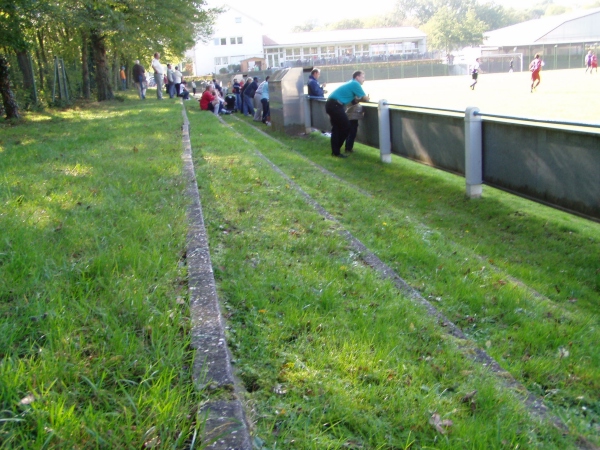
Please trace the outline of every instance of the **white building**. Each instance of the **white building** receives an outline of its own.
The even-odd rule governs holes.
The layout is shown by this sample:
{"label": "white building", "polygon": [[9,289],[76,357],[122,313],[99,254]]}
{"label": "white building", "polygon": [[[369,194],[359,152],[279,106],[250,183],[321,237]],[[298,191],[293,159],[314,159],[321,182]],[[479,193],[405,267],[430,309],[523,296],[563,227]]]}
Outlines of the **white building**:
{"label": "white building", "polygon": [[225,12],[217,17],[214,27],[214,33],[207,43],[197,42],[193,49],[186,54],[193,59],[194,75],[204,75],[214,73],[219,73],[220,68],[226,68],[230,65],[239,64],[243,60],[251,58],[263,58],[264,53],[262,37],[263,31],[263,24],[257,20],[238,10],[225,4]]}
{"label": "white building", "polygon": [[426,41],[427,37],[425,33],[413,27],[400,27],[396,28],[360,29],[278,34],[270,34],[263,39],[265,56],[268,67],[280,67],[299,61],[305,64],[315,63],[319,64],[336,62],[340,63],[354,61],[370,61],[379,58],[387,60],[422,54],[427,51]]}

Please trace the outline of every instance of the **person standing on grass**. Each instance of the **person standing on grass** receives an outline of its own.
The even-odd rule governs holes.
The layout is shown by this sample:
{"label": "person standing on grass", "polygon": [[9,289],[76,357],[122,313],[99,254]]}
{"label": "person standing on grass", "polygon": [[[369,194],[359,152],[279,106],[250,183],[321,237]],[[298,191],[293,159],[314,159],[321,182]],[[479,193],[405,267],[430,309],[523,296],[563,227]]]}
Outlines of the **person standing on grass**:
{"label": "person standing on grass", "polygon": [[122,66],[120,72],[120,77],[122,84],[122,90],[126,90],[127,88],[126,79],[125,66]]}
{"label": "person standing on grass", "polygon": [[163,99],[162,92],[163,81],[164,71],[161,63],[160,62],[160,53],[156,52],[152,61],[152,67],[154,71],[154,76],[156,84],[157,90],[157,99],[161,100]]}
{"label": "person standing on grass", "polygon": [[168,93],[170,98],[172,98],[175,96],[174,83],[174,72],[172,68],[171,64],[167,64],[167,75],[166,73],[167,81],[167,91]]}
{"label": "person standing on grass", "polygon": [[269,76],[267,76],[263,82],[259,84],[254,97],[254,109],[255,107],[254,121],[261,121],[263,117],[263,113],[262,98],[263,88],[266,86],[268,89],[268,82]]}
{"label": "person standing on grass", "polygon": [[590,75],[592,72],[592,52],[593,51],[589,50],[584,59],[584,64],[586,68],[585,72],[586,74],[589,68],[590,71]]}
{"label": "person standing on grass", "polygon": [[531,87],[532,94],[534,90],[539,86],[541,80],[540,75],[541,70],[542,66],[542,62],[539,54],[536,54],[534,58],[531,62],[529,66],[529,70],[531,71],[531,78],[532,82]]}
{"label": "person standing on grass", "polygon": [[271,125],[270,120],[269,93],[269,89],[268,84],[269,76],[267,76],[265,80],[262,84],[261,102],[262,106],[262,123],[263,123],[269,126]]}
{"label": "person standing on grass", "polygon": [[472,82],[470,86],[471,89],[474,90],[476,83],[477,85],[478,74],[480,70],[480,59],[476,58],[475,62],[471,67],[471,76],[473,81]]}
{"label": "person standing on grass", "polygon": [[513,69],[514,61],[512,57],[509,64],[509,73],[513,73]]}
{"label": "person standing on grass", "polygon": [[191,83],[192,90],[194,97],[196,94],[196,92],[197,86],[194,80],[193,79]]}
{"label": "person standing on grass", "polygon": [[244,96],[243,105],[243,112],[245,116],[254,116],[253,98],[255,93],[258,88],[258,78],[254,77],[252,81],[246,84],[243,89],[243,98]]}
{"label": "person standing on grass", "polygon": [[330,118],[332,127],[331,138],[331,144],[332,156],[344,158],[347,156],[341,153],[341,148],[348,136],[350,125],[348,117],[346,113],[346,105],[361,102],[367,102],[371,99],[364,91],[362,87],[365,80],[365,72],[360,70],[354,72],[352,80],[341,85],[330,94],[326,102],[326,111]]}
{"label": "person standing on grass", "polygon": [[597,55],[594,53],[592,53],[591,64],[591,68],[590,73],[595,69],[597,74],[598,63],[597,59]]}
{"label": "person standing on grass", "polygon": [[132,69],[133,76],[134,80],[134,84],[136,85],[140,99],[145,99],[146,86],[145,83],[146,79],[145,78],[145,71],[144,67],[140,64],[139,60],[135,60],[135,63]]}
{"label": "person standing on grass", "polygon": [[352,153],[354,143],[357,133],[359,122],[360,119],[361,121],[364,117],[364,113],[362,105],[359,102],[350,106],[346,111],[349,121],[350,126],[348,136],[345,142],[345,153]]}
{"label": "person standing on grass", "polygon": [[174,72],[173,70],[173,75],[175,91],[176,95],[179,96],[180,92],[180,86],[182,82],[182,74],[179,70],[179,66],[176,66]]}

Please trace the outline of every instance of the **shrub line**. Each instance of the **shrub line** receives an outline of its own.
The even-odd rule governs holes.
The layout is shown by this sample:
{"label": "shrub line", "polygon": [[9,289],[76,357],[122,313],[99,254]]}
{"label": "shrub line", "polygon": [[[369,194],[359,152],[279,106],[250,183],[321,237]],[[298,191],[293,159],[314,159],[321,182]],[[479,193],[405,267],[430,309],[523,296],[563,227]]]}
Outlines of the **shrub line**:
{"label": "shrub line", "polygon": [[252,446],[243,407],[237,395],[238,387],[234,378],[231,365],[231,358],[226,342],[224,321],[220,311],[210,253],[193,161],[189,132],[190,126],[184,106],[182,112],[184,121],[182,131],[184,174],[186,181],[186,194],[190,202],[188,209],[188,226],[186,263],[188,267],[188,283],[191,319],[191,344],[196,353],[193,368],[193,378],[198,388],[212,390],[218,389],[228,392],[228,400],[216,399],[208,400],[199,411],[199,415],[205,417],[202,442],[211,444],[206,448],[224,450],[228,449],[251,450]]}
{"label": "shrub line", "polygon": [[[292,179],[275,164],[259,151],[253,143],[249,141],[239,132],[223,121],[228,126],[246,142],[252,146],[256,155],[262,159],[292,187],[324,218],[333,222],[339,226],[338,232],[347,240],[363,261],[377,272],[382,278],[392,281],[398,290],[425,308],[430,316],[435,317],[448,334],[464,342],[456,344],[466,357],[490,369],[504,386],[514,391],[531,413],[541,419],[551,421],[553,425],[567,433],[569,428],[559,417],[552,415],[544,402],[529,391],[484,350],[480,348],[463,333],[460,328],[447,318],[415,289],[413,288],[391,268],[384,263],[377,255],[372,252],[358,239],[345,229],[341,223],[306,192]],[[256,130],[263,134],[267,134],[260,130]],[[583,448],[587,448],[584,444]]]}

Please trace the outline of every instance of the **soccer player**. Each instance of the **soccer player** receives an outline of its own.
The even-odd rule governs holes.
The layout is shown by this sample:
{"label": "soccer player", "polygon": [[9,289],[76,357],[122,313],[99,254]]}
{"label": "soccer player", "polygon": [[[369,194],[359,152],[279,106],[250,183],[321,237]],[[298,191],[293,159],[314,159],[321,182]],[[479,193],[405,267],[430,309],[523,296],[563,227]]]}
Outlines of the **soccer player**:
{"label": "soccer player", "polygon": [[536,54],[534,58],[531,62],[528,69],[532,72],[531,76],[532,82],[531,87],[531,91],[533,94],[533,90],[539,86],[540,82],[540,73],[542,66],[542,62],[539,54]]}
{"label": "soccer player", "polygon": [[475,62],[471,67],[471,74],[473,82],[471,83],[470,87],[473,91],[475,89],[474,88],[477,83],[478,74],[480,69],[480,59],[476,58]]}

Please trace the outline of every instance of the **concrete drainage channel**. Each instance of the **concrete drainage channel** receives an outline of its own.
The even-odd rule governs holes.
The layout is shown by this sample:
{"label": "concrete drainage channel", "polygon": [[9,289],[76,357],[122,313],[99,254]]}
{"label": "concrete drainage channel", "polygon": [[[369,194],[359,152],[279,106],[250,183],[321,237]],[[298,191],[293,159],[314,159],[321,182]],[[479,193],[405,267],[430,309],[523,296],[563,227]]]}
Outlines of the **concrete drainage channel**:
{"label": "concrete drainage channel", "polygon": [[[239,391],[232,372],[230,355],[225,341],[224,322],[220,312],[204,223],[192,158],[187,115],[183,107],[184,173],[187,179],[187,194],[192,201],[188,214],[189,222],[187,257],[192,325],[192,344],[197,352],[194,369],[194,379],[198,386],[220,388],[231,391],[231,400],[210,401],[202,407],[200,415],[207,417],[202,442],[213,442],[206,448],[221,450],[248,450],[253,448],[242,404],[237,393]],[[348,231],[327,211],[241,134],[234,130],[242,140],[252,146],[256,155],[261,158],[325,218],[338,224],[340,234],[346,238],[352,247],[368,265],[378,272],[382,278],[390,279],[402,293],[418,304],[434,317],[447,333],[459,340],[458,347],[465,356],[487,367],[509,389],[520,398],[529,411],[540,419],[549,421],[565,432],[569,430],[560,418],[552,415],[541,399],[532,394],[484,350],[468,339],[460,329],[440,312],[416,290],[411,287],[397,274]],[[347,183],[322,167],[310,162],[325,174]],[[272,139],[276,139],[255,127],[257,131]],[[581,448],[589,448],[583,441]],[[220,118],[222,124],[229,125]],[[358,188],[363,193],[370,194]]]}
{"label": "concrete drainage channel", "polygon": [[252,450],[249,430],[242,404],[238,395],[238,388],[232,371],[230,354],[225,339],[225,325],[220,311],[207,237],[192,157],[189,133],[189,123],[184,106],[183,111],[184,122],[182,132],[184,175],[186,179],[186,194],[190,200],[188,211],[187,257],[189,296],[192,326],[192,346],[196,351],[193,373],[193,380],[199,388],[223,391],[223,400],[212,400],[203,405],[198,414],[198,420],[205,420],[201,442],[208,445],[204,448],[218,450]]}

